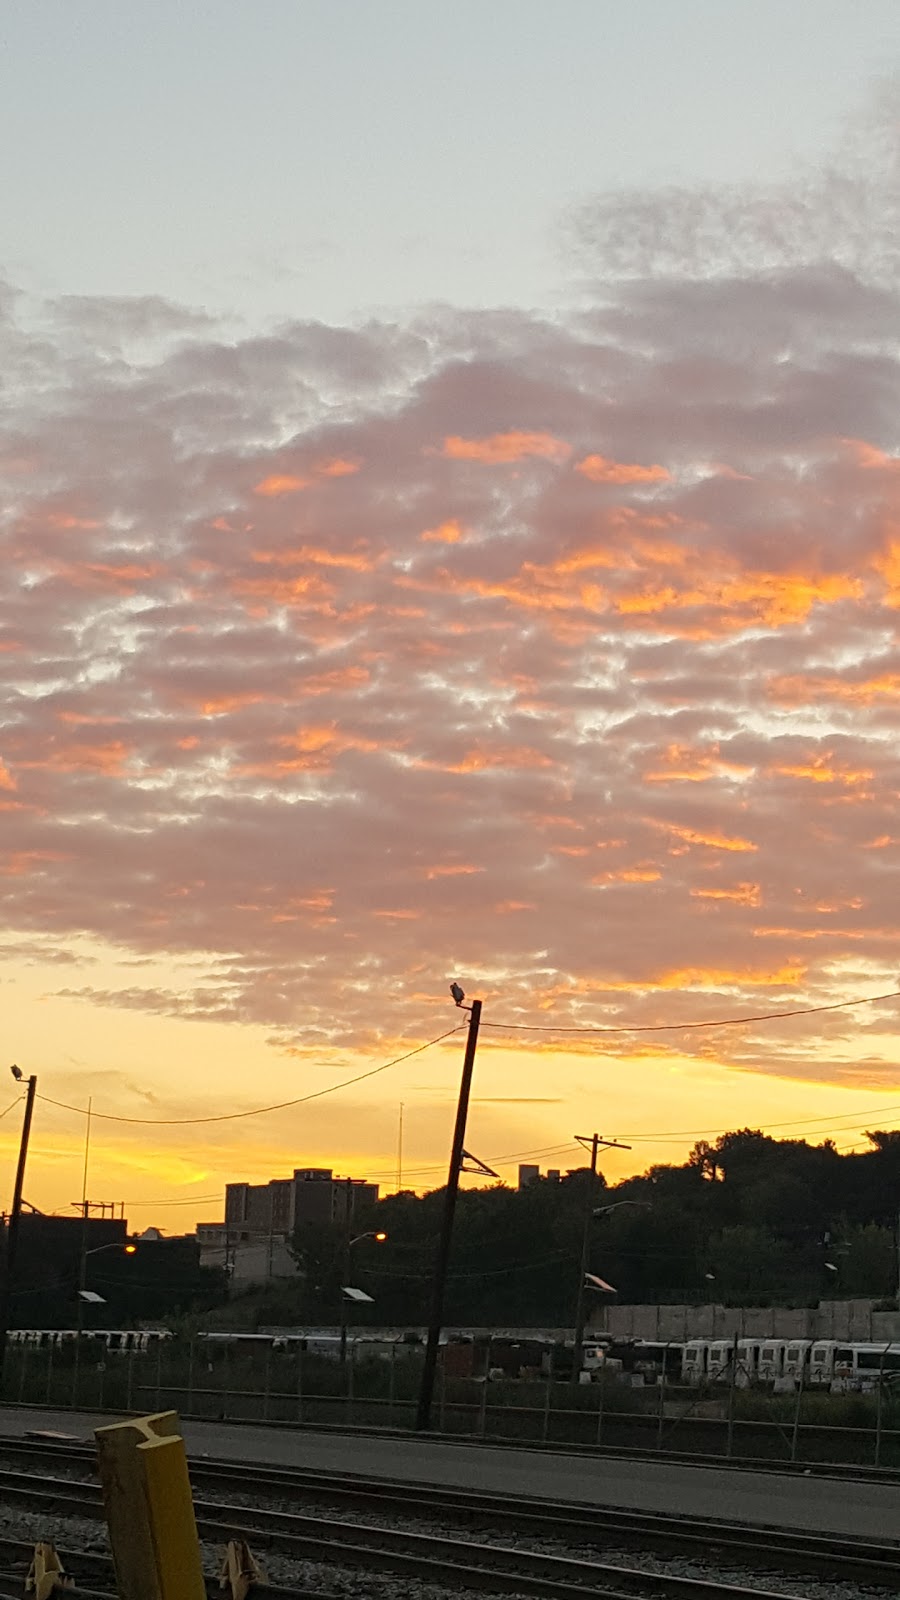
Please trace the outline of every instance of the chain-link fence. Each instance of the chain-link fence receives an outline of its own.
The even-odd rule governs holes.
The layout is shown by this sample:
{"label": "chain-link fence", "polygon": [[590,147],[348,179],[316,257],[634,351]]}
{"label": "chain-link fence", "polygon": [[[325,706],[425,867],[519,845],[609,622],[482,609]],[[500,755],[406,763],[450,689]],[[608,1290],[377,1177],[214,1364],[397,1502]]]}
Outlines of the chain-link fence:
{"label": "chain-link fence", "polygon": [[[687,1385],[678,1372],[596,1372],[588,1383],[568,1372],[524,1370],[515,1375],[493,1364],[489,1345],[476,1372],[453,1372],[449,1359],[439,1365],[433,1412],[433,1431],[472,1438],[593,1449],[671,1453],[702,1458],[845,1464],[900,1469],[900,1395],[879,1372],[868,1394],[831,1394],[798,1385],[792,1394],[778,1394],[752,1385],[738,1363],[731,1363],[713,1385]],[[99,1339],[85,1336],[57,1344],[10,1343],[5,1361],[4,1398],[7,1403],[117,1413],[177,1408],[183,1417],[226,1421],[407,1430],[413,1428],[421,1369],[421,1347],[396,1344],[375,1354],[363,1344],[348,1344],[345,1361],[287,1344],[158,1339],[145,1350],[110,1351]]]}

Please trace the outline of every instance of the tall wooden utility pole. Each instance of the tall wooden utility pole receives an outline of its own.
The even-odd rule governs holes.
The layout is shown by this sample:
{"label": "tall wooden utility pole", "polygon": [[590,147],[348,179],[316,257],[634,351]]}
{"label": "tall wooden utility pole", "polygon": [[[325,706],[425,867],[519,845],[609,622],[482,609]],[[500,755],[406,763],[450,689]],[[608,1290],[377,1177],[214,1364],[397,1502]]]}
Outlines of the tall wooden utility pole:
{"label": "tall wooden utility pole", "polygon": [[[469,1008],[469,1022],[446,1190],[441,1232],[434,1271],[431,1309],[415,1427],[422,1432],[430,1427],[432,1402],[438,1351],[443,1320],[447,1276],[460,1173],[463,1160],[468,1108],[482,1006],[481,1000],[475,999]],[[464,994],[455,984],[452,989],[457,1005],[462,1005]]]}
{"label": "tall wooden utility pole", "polygon": [[572,1373],[572,1384],[579,1383],[583,1359],[583,1347],[586,1316],[586,1277],[590,1263],[591,1234],[595,1201],[598,1151],[600,1147],[619,1148],[631,1148],[612,1140],[606,1140],[595,1132],[592,1136],[575,1136],[577,1142],[590,1151],[591,1157],[588,1182],[586,1188],[578,1290],[576,1302]]}
{"label": "tall wooden utility pole", "polygon": [[[8,1334],[11,1317],[13,1284],[23,1197],[23,1188],[37,1079],[33,1074],[27,1081],[25,1106],[12,1206],[6,1229],[6,1247],[3,1276],[0,1282],[0,1397],[3,1393],[3,1376]],[[17,1070],[15,1075],[21,1077]]]}

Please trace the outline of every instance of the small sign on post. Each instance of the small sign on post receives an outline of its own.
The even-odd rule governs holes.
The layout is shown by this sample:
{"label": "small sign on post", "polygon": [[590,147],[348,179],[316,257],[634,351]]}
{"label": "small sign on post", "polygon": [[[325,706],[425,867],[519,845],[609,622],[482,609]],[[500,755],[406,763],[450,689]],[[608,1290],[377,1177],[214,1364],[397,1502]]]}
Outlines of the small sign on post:
{"label": "small sign on post", "polygon": [[184,1444],[176,1411],[170,1411],[96,1429],[100,1475],[120,1600],[207,1600]]}

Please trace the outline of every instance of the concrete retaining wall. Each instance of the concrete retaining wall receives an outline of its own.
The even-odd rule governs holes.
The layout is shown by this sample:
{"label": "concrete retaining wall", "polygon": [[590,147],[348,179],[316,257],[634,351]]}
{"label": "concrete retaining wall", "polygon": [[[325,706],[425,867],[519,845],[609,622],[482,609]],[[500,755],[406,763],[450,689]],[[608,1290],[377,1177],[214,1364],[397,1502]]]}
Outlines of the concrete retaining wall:
{"label": "concrete retaining wall", "polygon": [[615,1338],[681,1341],[690,1338],[723,1338],[732,1337],[833,1339],[856,1342],[900,1340],[900,1310],[875,1311],[875,1300],[822,1301],[817,1308],[773,1308],[675,1305],[613,1305],[596,1308],[591,1323],[591,1331],[608,1333]]}

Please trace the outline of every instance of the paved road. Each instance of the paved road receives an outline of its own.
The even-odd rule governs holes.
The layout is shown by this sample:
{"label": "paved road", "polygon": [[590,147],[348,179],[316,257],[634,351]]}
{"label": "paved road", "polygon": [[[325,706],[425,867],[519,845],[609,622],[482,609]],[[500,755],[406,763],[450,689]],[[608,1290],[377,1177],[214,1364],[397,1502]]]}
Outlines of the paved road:
{"label": "paved road", "polygon": [[[758,1524],[900,1541],[900,1485],[837,1480],[612,1457],[593,1457],[419,1439],[396,1439],[224,1423],[186,1421],[183,1430],[189,1453],[231,1460],[325,1469],[515,1495],[555,1498],[592,1504],[732,1519]],[[87,1439],[94,1428],[115,1420],[109,1415],[0,1407],[0,1438],[36,1429],[53,1429]]]}

